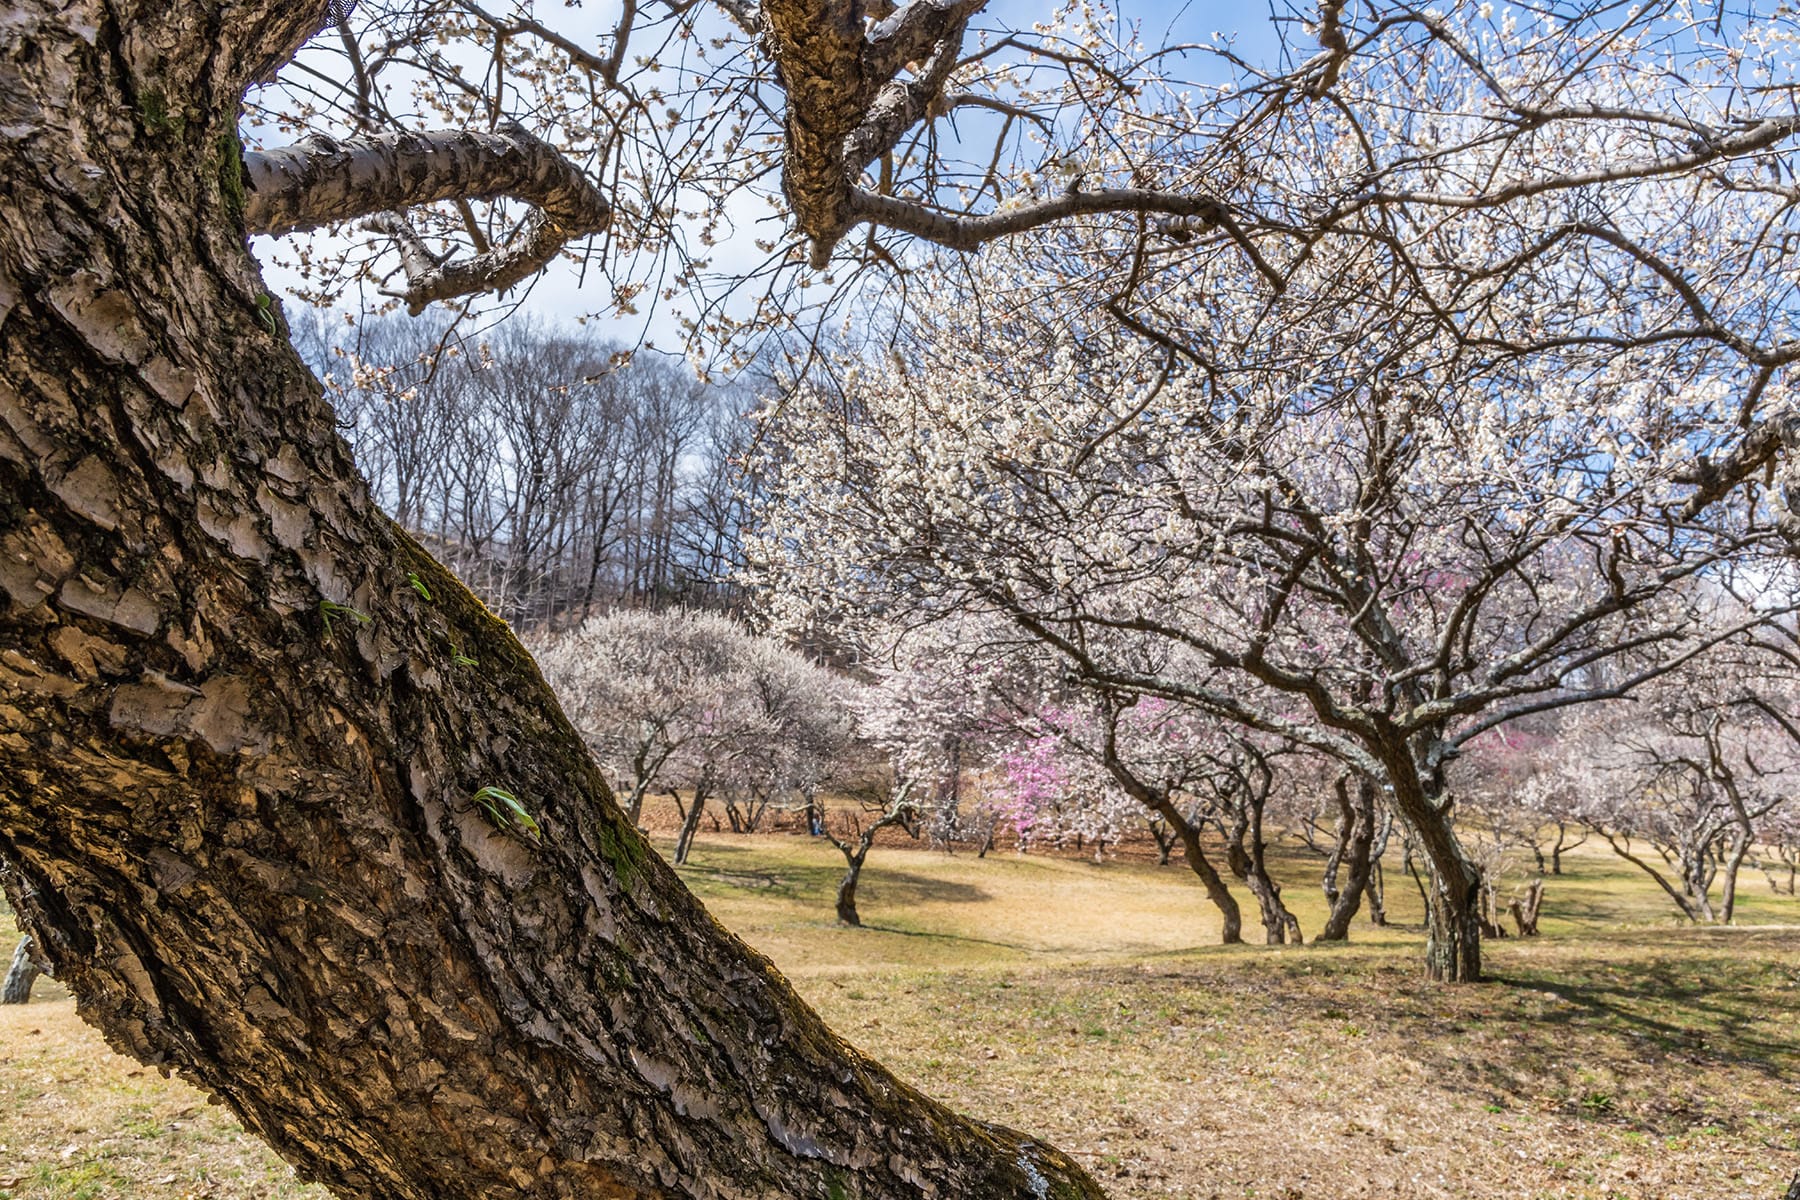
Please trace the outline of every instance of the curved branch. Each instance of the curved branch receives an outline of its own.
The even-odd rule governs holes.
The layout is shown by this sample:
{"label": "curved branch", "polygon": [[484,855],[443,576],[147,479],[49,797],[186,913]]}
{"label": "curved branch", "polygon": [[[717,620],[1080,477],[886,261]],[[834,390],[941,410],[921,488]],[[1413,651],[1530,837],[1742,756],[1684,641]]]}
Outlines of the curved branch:
{"label": "curved branch", "polygon": [[1193,220],[1225,231],[1278,293],[1286,287],[1284,278],[1258,251],[1221,201],[1211,197],[1143,189],[1109,188],[1071,191],[986,215],[963,216],[930,209],[913,202],[852,187],[848,205],[852,222],[865,221],[909,234],[954,250],[973,250],[990,241],[1074,216],[1131,213],[1157,214]]}
{"label": "curved branch", "polygon": [[[1800,133],[1800,118],[1769,118],[1743,128],[1709,138],[1696,137],[1685,154],[1661,160],[1651,159],[1598,167],[1585,171],[1518,181],[1485,193],[1375,192],[1362,198],[1365,202],[1381,204],[1408,204],[1466,210],[1497,207],[1524,197],[1611,183],[1629,182],[1675,174],[1767,150]],[[1594,110],[1568,110],[1570,119],[1593,117]]]}
{"label": "curved branch", "polygon": [[415,315],[434,300],[507,287],[544,267],[565,244],[606,228],[612,207],[578,168],[552,146],[517,126],[494,131],[385,132],[341,141],[318,135],[289,147],[245,155],[249,196],[245,211],[247,233],[280,234],[441,201],[515,197],[538,209],[508,242],[463,260],[444,264],[433,259],[399,216],[385,215],[370,226],[399,239],[409,284],[405,297]]}
{"label": "curved branch", "polygon": [[575,165],[547,143],[517,127],[492,131],[385,132],[341,141],[318,134],[292,146],[244,155],[249,195],[244,215],[247,233],[280,234],[451,199],[491,199],[505,194],[529,202],[573,237],[605,228],[612,208]]}

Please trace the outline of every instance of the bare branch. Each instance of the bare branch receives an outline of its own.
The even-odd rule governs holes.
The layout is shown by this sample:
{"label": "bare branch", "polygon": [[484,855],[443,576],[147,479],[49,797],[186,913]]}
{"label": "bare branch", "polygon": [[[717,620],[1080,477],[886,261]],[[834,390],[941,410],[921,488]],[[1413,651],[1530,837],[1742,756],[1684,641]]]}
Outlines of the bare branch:
{"label": "bare branch", "polygon": [[1323,51],[1319,76],[1306,91],[1313,98],[1323,97],[1337,81],[1351,52],[1348,40],[1342,27],[1341,16],[1346,0],[1322,0],[1318,35]]}
{"label": "bare branch", "polygon": [[[1800,133],[1800,118],[1772,118],[1709,138],[1695,137],[1687,153],[1666,159],[1651,159],[1598,167],[1586,171],[1522,180],[1490,191],[1465,193],[1379,192],[1363,198],[1365,202],[1471,209],[1497,207],[1523,197],[1606,184],[1641,180],[1690,171],[1706,165],[1767,150]],[[1571,117],[1588,118],[1593,112],[1571,109]]]}
{"label": "bare branch", "polygon": [[1256,249],[1223,203],[1210,197],[1142,189],[1072,190],[1008,210],[980,216],[961,216],[927,208],[905,200],[873,193],[852,188],[848,202],[853,221],[868,221],[957,250],[973,250],[992,240],[1079,215],[1134,213],[1152,213],[1188,218],[1225,231],[1278,293],[1286,286],[1282,276]]}
{"label": "bare branch", "polygon": [[338,140],[318,135],[288,147],[244,155],[250,193],[245,212],[246,231],[253,234],[279,234],[305,230],[377,213],[453,199],[490,199],[507,195],[532,203],[570,239],[605,228],[610,218],[611,207],[579,170],[551,146],[518,127],[494,131],[385,132],[362,138]]}

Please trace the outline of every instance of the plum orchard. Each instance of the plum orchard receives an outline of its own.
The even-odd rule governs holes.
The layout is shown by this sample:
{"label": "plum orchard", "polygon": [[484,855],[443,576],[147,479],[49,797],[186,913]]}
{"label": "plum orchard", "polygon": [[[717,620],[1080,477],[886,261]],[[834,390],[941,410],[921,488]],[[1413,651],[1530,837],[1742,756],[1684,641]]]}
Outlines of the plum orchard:
{"label": "plum orchard", "polygon": [[[366,221],[379,241],[363,267],[411,308],[514,284],[601,230],[593,273],[620,307],[703,283],[734,194],[778,187],[789,234],[768,250],[778,274],[826,270],[929,294],[973,336],[955,348],[909,345],[852,392],[858,437],[819,445],[868,465],[845,504],[845,545],[885,505],[913,545],[927,595],[969,594],[1037,631],[1096,681],[1206,704],[1317,742],[1390,779],[1438,874],[1433,970],[1473,978],[1466,863],[1434,813],[1443,759],[1485,721],[1564,695],[1573,664],[1632,637],[1677,659],[1701,641],[1675,586],[1762,548],[1777,520],[1762,480],[1787,473],[1795,343],[1782,263],[1792,236],[1793,19],[1786,9],[1717,21],[1672,4],[1518,15],[1325,5],[1290,71],[1190,87],[1181,63],[1097,11],[1050,14],[1041,29],[973,31],[979,1],[626,4],[616,29],[576,40],[528,11],[499,18],[469,2],[407,6],[25,0],[0,17],[0,856],[20,920],[112,1045],[208,1089],[312,1178],[349,1197],[1092,1197],[1099,1190],[1068,1158],[1022,1134],[956,1117],[834,1038],[763,960],[720,929],[635,835],[520,643],[375,505],[245,248],[246,235]],[[1072,507],[1067,559],[1038,563],[969,513],[970,494],[1033,525],[1047,493]],[[784,546],[831,528],[798,485],[845,478],[797,455]],[[962,276],[927,261],[926,244],[966,251],[1009,236],[1009,257]],[[247,90],[276,77],[253,101],[263,130],[312,136],[242,154],[238,121]],[[1024,267],[1057,292],[1029,310],[982,297]],[[1189,643],[1218,679],[1157,672],[1169,637]],[[743,329],[778,323],[787,292],[762,280]],[[341,64],[294,56],[330,22]],[[699,292],[695,336],[735,332]],[[838,557],[818,542],[795,578],[812,585]],[[1559,554],[1588,563],[1591,578],[1546,567]]]}
{"label": "plum orchard", "polygon": [[1735,96],[1742,66],[1785,71],[1791,30],[1753,24],[1744,45],[1712,55],[1707,30],[1654,23],[1591,40],[1586,22],[1546,28],[1482,10],[1396,15],[1330,80],[1330,103],[1278,105],[1270,83],[1251,88],[1226,139],[1189,108],[1167,121],[1122,111],[1086,163],[1096,184],[1153,162],[1166,178],[1230,183],[1243,202],[1201,238],[1192,220],[1118,222],[995,246],[899,314],[879,352],[844,354],[768,408],[768,469],[781,483],[765,503],[761,575],[790,619],[811,619],[824,605],[929,620],[959,610],[997,616],[1054,651],[1092,691],[1170,700],[1334,755],[1384,786],[1431,866],[1429,969],[1440,979],[1479,979],[1481,873],[1455,837],[1445,767],[1473,737],[1532,713],[1619,696],[1783,611],[1766,600],[1721,623],[1712,592],[1766,584],[1793,520],[1782,494],[1796,342],[1789,158],[1778,150],[1794,123],[1771,112],[1716,158],[1728,138],[1691,133],[1671,147],[1668,122],[1689,93],[1664,70],[1668,44],[1688,47],[1684,63]]}

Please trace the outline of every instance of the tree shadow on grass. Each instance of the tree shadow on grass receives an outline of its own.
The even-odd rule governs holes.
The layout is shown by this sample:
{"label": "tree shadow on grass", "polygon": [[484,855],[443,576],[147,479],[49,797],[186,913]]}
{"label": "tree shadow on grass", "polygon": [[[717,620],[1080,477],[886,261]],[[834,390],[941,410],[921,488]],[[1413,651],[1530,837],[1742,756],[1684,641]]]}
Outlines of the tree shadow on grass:
{"label": "tree shadow on grass", "polygon": [[1785,1086],[1800,1075],[1800,1052],[1784,1020],[1800,1004],[1800,931],[1680,931],[1622,931],[1572,947],[1548,938],[1530,943],[1528,955],[1509,954],[1516,940],[1494,947],[1486,984],[1446,986],[1425,981],[1411,952],[1320,952],[1191,962],[1156,978],[1178,980],[1182,992],[1237,993],[1236,1015],[1281,1024],[1299,1044],[1360,1045],[1415,1062],[1434,1085],[1497,1105],[1489,1110],[1533,1109],[1649,1134],[1678,1136],[1709,1125],[1731,1127],[1773,1107],[1792,1108]]}
{"label": "tree shadow on grass", "polygon": [[[784,863],[775,866],[744,848],[728,846],[707,846],[697,859],[680,870],[686,880],[700,892],[741,892],[805,903],[830,904],[845,868],[836,864]],[[872,858],[861,877],[858,897],[863,903],[902,907],[927,903],[975,904],[994,899],[988,891],[976,885],[886,868],[877,858]]]}
{"label": "tree shadow on grass", "polygon": [[1548,881],[1542,914],[1543,918],[1561,920],[1601,931],[1627,923],[1659,923],[1665,919],[1671,928],[1684,928],[1681,911],[1658,895],[1659,904],[1647,904],[1640,893],[1620,896],[1585,889],[1554,891],[1555,880]]}
{"label": "tree shadow on grass", "polygon": [[865,921],[861,928],[869,931],[934,941],[951,942],[962,944],[989,946],[1025,954],[1033,953],[1035,948],[1016,943],[952,933],[917,929],[907,929]]}
{"label": "tree shadow on grass", "polygon": [[1697,1055],[1721,1064],[1750,1069],[1773,1078],[1781,1078],[1787,1070],[1779,1060],[1794,1057],[1796,1048],[1785,1039],[1771,1035],[1767,973],[1771,964],[1754,960],[1742,963],[1657,961],[1612,970],[1592,969],[1576,978],[1566,971],[1493,973],[1490,981],[1506,987],[1553,994],[1560,1000],[1528,1018],[1532,1026],[1551,1031],[1581,1027],[1646,1039],[1658,1049],[1672,1054]]}
{"label": "tree shadow on grass", "polygon": [[[1584,957],[1541,968],[1511,965],[1490,975],[1492,1003],[1484,1009],[1451,1016],[1466,1027],[1477,1024],[1496,1038],[1478,1046],[1424,1034],[1437,1020],[1421,1020],[1413,1057],[1434,1070],[1465,1080],[1467,1087],[1518,1100],[1541,1099],[1544,1087],[1563,1092],[1562,1106],[1572,1113],[1647,1132],[1668,1134],[1720,1119],[1710,1106],[1696,1106],[1683,1084],[1715,1071],[1782,1084],[1800,1067],[1800,1054],[1771,1017],[1790,1002],[1792,978],[1785,978],[1776,956],[1764,954],[1639,957],[1631,961]],[[1616,1097],[1589,1082],[1594,1071],[1603,1071],[1620,1089]],[[1538,1096],[1520,1094],[1527,1079]]]}

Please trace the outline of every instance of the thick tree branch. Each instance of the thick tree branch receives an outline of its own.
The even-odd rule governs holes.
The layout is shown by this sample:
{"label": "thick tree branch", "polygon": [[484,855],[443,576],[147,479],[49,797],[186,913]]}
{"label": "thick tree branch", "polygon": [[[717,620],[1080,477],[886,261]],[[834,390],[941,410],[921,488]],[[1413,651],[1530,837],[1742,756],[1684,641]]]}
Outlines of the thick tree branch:
{"label": "thick tree branch", "polygon": [[987,0],[914,0],[873,27],[867,36],[863,59],[865,75],[882,82],[892,79],[908,62],[923,62],[934,54],[940,45],[953,39],[959,42],[962,29],[970,18],[985,6]]}
{"label": "thick tree branch", "polygon": [[845,179],[854,180],[871,162],[893,149],[908,130],[921,121],[947,111],[952,102],[945,96],[946,85],[954,68],[968,19],[980,5],[964,5],[968,10],[942,31],[942,38],[909,80],[893,79],[881,87],[869,105],[866,117],[845,141]]}
{"label": "thick tree branch", "polygon": [[[918,95],[895,79],[909,63],[953,62],[967,21],[984,6],[985,0],[920,0],[891,12],[865,32],[865,20],[877,9],[858,0],[768,0],[762,7],[768,48],[787,96],[783,186],[799,230],[812,244],[814,265],[821,267],[854,221],[850,197],[861,169],[854,157],[866,155],[863,165],[892,145],[905,130],[941,90],[949,69],[921,72],[929,79]],[[877,99],[891,83],[894,87],[882,104],[881,129],[868,131],[852,146],[852,139],[874,117]]]}
{"label": "thick tree branch", "polygon": [[610,205],[576,167],[551,146],[515,126],[495,131],[384,132],[361,138],[338,140],[319,135],[288,147],[244,155],[250,192],[245,211],[246,230],[254,234],[279,234],[310,229],[363,216],[452,199],[489,199],[505,195],[531,202],[572,237],[604,228],[610,218]]}
{"label": "thick tree branch", "polygon": [[516,126],[495,131],[384,132],[343,142],[319,135],[289,147],[244,156],[251,194],[244,214],[248,233],[279,234],[440,201],[515,197],[537,206],[523,228],[504,244],[450,264],[434,261],[399,216],[382,216],[372,227],[399,238],[409,283],[405,298],[415,314],[434,301],[477,292],[504,289],[541,269],[567,243],[607,227],[611,206],[573,163],[548,144]]}

